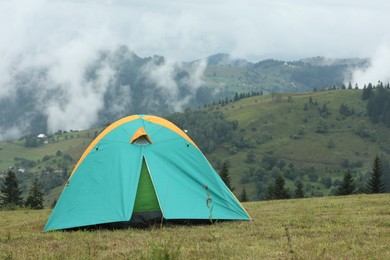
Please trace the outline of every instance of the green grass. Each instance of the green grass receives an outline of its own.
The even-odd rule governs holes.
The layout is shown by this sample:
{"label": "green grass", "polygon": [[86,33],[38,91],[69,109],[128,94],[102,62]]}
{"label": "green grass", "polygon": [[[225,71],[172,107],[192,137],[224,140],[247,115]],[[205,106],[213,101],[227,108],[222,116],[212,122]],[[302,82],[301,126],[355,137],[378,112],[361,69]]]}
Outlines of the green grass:
{"label": "green grass", "polygon": [[252,218],[250,222],[221,222],[214,225],[184,226],[166,225],[162,227],[152,227],[148,229],[107,230],[41,233],[50,212],[49,210],[35,211],[30,210],[0,211],[0,258],[5,259],[67,258],[72,259],[111,259],[115,258],[138,259],[304,259],[390,259],[390,194],[382,195],[358,195],[343,197],[314,198],[294,200],[243,203]]}
{"label": "green grass", "polygon": [[[42,159],[46,155],[55,155],[57,151],[61,151],[64,154],[69,154],[75,161],[79,158],[86,148],[93,140],[94,131],[99,131],[102,129],[92,129],[90,130],[82,131],[64,134],[60,136],[55,135],[54,142],[51,141],[47,144],[38,147],[30,148],[24,146],[24,141],[18,140],[0,141],[0,170],[5,170],[9,167],[15,164],[14,158],[18,157],[36,161]],[[68,136],[67,140],[64,136]],[[88,134],[91,137],[87,137]]]}
{"label": "green grass", "polygon": [[92,139],[85,136],[87,131],[80,132],[81,137],[77,138],[75,133],[73,138],[55,140],[55,142],[43,145],[38,147],[32,148],[27,148],[24,146],[24,142],[20,142],[19,140],[4,142],[0,142],[0,147],[2,148],[0,151],[0,169],[5,170],[10,166],[14,165],[14,158],[18,157],[36,161],[42,159],[46,155],[55,155],[57,151],[61,151],[65,154],[69,154],[72,158],[77,159],[80,157],[84,149],[88,146]]}

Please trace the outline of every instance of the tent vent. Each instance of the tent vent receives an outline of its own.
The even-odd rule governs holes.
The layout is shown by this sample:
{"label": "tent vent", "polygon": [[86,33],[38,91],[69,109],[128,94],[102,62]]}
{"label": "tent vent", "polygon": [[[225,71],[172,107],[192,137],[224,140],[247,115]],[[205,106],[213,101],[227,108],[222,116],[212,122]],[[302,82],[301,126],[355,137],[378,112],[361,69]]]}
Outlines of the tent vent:
{"label": "tent vent", "polygon": [[151,144],[152,142],[146,131],[141,127],[133,134],[133,135],[130,141],[130,143],[135,144],[142,145]]}
{"label": "tent vent", "polygon": [[145,136],[142,136],[138,137],[135,141],[134,139],[133,144],[142,145],[146,145],[150,144],[150,143],[147,137]]}

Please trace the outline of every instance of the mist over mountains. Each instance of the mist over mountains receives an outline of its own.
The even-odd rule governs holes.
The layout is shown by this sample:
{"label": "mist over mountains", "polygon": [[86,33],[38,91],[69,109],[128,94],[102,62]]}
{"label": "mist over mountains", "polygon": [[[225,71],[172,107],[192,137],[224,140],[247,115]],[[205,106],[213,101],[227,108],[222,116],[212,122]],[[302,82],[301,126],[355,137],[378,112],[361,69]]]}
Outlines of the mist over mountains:
{"label": "mist over mountains", "polygon": [[353,77],[354,71],[367,69],[371,62],[367,59],[328,59],[321,57],[292,61],[265,60],[254,63],[241,59],[233,59],[227,54],[218,54],[191,62],[177,62],[161,56],[140,57],[124,45],[110,50],[97,50],[88,54],[80,53],[78,61],[73,63],[64,51],[54,64],[45,57],[35,57],[35,61],[29,61],[27,57],[20,56],[8,69],[7,74],[0,81],[0,139],[14,138],[29,134],[52,133],[58,130],[84,129],[112,122],[124,116],[132,114],[153,114],[161,116],[182,111],[186,108],[194,108],[226,98],[232,98],[235,93],[261,91],[265,93],[278,92],[301,92],[334,87],[339,88]]}
{"label": "mist over mountains", "polygon": [[[205,65],[201,62],[196,62],[184,67],[161,56],[142,58],[133,53],[123,46],[113,51],[98,51],[92,60],[86,61],[82,64],[64,62],[50,66],[19,66],[2,89],[7,91],[0,93],[0,137],[5,138],[14,137],[26,134],[53,132],[59,129],[85,129],[92,126],[110,122],[128,114],[137,113],[150,113],[160,115],[182,110],[186,106],[199,104],[205,100],[198,97],[204,87],[201,78]],[[206,96],[210,96],[207,92]]]}

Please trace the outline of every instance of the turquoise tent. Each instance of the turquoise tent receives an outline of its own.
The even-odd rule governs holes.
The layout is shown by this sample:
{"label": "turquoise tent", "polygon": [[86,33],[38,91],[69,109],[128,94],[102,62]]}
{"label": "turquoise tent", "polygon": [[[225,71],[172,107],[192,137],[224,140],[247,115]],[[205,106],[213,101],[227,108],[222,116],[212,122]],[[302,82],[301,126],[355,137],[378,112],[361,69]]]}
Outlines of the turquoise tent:
{"label": "turquoise tent", "polygon": [[160,117],[145,115],[133,115],[119,120],[111,125],[101,132],[85,151],[76,165],[43,231],[74,228],[111,223],[140,223],[156,220],[250,220],[248,214],[233,194],[226,186],[196,145],[185,133],[172,123]]}

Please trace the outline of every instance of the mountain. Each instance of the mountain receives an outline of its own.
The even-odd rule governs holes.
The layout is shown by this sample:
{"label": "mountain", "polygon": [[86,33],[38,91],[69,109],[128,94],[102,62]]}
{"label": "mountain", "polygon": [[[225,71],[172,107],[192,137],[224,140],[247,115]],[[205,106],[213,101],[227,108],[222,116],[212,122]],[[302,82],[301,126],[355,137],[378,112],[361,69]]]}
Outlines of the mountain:
{"label": "mountain", "polygon": [[238,59],[230,58],[232,57],[228,54],[224,53],[220,53],[218,54],[212,55],[206,58],[208,67],[219,66],[223,66],[242,67],[250,67],[253,65],[252,63],[247,61],[244,59]]}
{"label": "mountain", "polygon": [[[219,170],[224,162],[228,163],[234,191],[238,196],[245,187],[251,200],[259,200],[264,199],[267,186],[279,173],[284,176],[290,191],[294,190],[295,181],[302,180],[307,197],[332,195],[346,170],[350,170],[359,188],[364,184],[375,156],[379,155],[382,161],[388,192],[390,187],[390,129],[379,123],[373,124],[366,112],[367,101],[362,100],[362,90],[345,90],[320,91],[304,93],[278,93],[239,98],[219,105],[210,105],[200,109],[188,109],[183,112],[170,114],[167,118],[183,129],[188,130],[188,134],[198,145],[215,168]],[[57,132],[47,137],[47,145],[42,141],[33,147],[26,147],[28,139],[24,138],[6,142],[0,142],[0,170],[4,172],[11,166],[17,173],[18,178],[22,183],[23,191],[27,192],[30,184],[37,175],[46,191],[46,206],[51,204],[58,197],[69,174],[84,150],[94,138],[103,128],[84,131]]]}
{"label": "mountain", "polygon": [[202,64],[193,63],[184,67],[179,63],[168,60],[161,56],[141,58],[127,48],[123,46],[114,51],[100,51],[93,60],[87,62],[82,71],[74,70],[59,65],[53,68],[31,66],[27,68],[19,68],[7,86],[8,92],[0,96],[0,138],[14,137],[31,134],[52,133],[58,130],[84,129],[105,124],[129,114],[137,113],[163,115],[212,102],[214,91],[203,84],[201,78],[203,69]]}
{"label": "mountain", "polygon": [[231,59],[229,55],[225,54],[220,54],[207,57],[208,65],[205,71],[205,81],[207,86],[223,89],[229,93],[239,92],[256,92],[261,91],[270,93],[275,92],[306,92],[314,89],[339,88],[347,81],[351,78],[351,74],[354,70],[368,67],[370,63],[368,59],[328,59],[323,57],[319,57],[304,59],[297,61],[283,61],[270,59],[253,63],[242,60]]}
{"label": "mountain", "polygon": [[265,60],[254,63],[241,59],[235,59],[226,54],[218,54],[191,62],[175,62],[160,56],[140,58],[125,46],[121,46],[112,51],[104,50],[97,52],[94,58],[75,68],[66,64],[15,66],[5,87],[6,91],[0,92],[0,140],[8,139],[30,134],[53,133],[58,130],[83,129],[100,126],[116,120],[126,115],[138,113],[165,116],[171,113],[182,111],[186,108],[195,108],[225,99],[231,99],[235,93],[260,92],[268,93],[281,92],[303,92],[332,87],[340,88],[354,69],[368,67],[369,61],[365,59],[328,59],[319,57],[290,62],[274,60]]}

